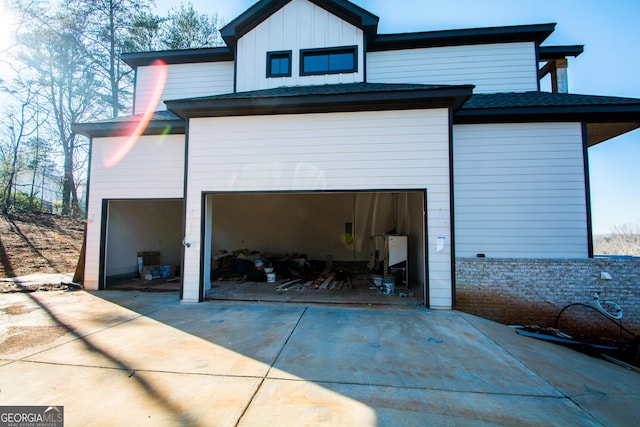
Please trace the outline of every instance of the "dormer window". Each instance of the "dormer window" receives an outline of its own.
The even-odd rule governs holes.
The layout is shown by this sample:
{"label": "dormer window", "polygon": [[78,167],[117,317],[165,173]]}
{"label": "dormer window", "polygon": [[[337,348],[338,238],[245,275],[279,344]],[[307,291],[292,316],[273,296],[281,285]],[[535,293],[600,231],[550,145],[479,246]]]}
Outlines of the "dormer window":
{"label": "dormer window", "polygon": [[349,73],[357,72],[357,46],[349,46],[345,47],[301,50],[300,74],[302,76],[330,74]]}
{"label": "dormer window", "polygon": [[267,77],[291,77],[292,74],[291,59],[292,54],[291,51],[281,51],[277,52],[267,52]]}

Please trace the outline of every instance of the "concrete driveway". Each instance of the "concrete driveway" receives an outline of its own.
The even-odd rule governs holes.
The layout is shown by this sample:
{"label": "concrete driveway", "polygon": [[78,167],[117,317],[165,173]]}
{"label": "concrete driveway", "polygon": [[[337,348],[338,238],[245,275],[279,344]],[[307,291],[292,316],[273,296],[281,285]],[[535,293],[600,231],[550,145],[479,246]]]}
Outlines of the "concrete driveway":
{"label": "concrete driveway", "polygon": [[175,293],[57,291],[0,295],[0,405],[64,405],[65,425],[117,426],[170,425],[231,426],[371,426],[480,425],[635,426],[640,418],[640,375],[604,361],[586,356],[565,348],[521,336],[505,326],[459,312],[434,312],[421,308],[262,303],[215,302],[192,305],[181,304]]}

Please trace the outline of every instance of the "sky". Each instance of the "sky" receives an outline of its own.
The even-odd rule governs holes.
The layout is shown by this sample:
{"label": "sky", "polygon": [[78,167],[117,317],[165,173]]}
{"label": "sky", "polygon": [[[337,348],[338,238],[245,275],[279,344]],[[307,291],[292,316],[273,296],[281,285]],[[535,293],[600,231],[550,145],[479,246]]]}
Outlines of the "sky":
{"label": "sky", "polygon": [[[556,30],[543,45],[585,45],[585,52],[580,56],[569,60],[569,89],[572,93],[640,98],[640,1],[636,0],[439,0],[351,0],[356,4],[380,17],[379,33],[395,33],[482,27],[491,26],[557,23]],[[606,234],[625,224],[640,226],[640,129],[589,149],[589,155],[593,224],[594,234]],[[200,13],[217,14],[227,23],[258,1],[256,0],[189,0]],[[164,15],[172,8],[180,4],[180,0],[156,0],[157,14]],[[6,38],[2,28],[8,28],[2,8],[6,0],[0,0],[0,54],[3,50]],[[542,90],[550,90],[543,85]]]}

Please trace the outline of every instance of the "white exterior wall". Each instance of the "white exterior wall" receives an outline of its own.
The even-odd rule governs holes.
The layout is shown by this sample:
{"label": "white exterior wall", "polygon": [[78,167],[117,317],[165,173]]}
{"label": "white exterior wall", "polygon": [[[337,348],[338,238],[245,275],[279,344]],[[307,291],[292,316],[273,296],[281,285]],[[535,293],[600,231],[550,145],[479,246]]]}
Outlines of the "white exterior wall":
{"label": "white exterior wall", "polygon": [[[186,208],[186,239],[192,246],[185,251],[184,274],[184,300],[198,301],[201,244],[200,235],[202,192],[362,190],[377,190],[428,189],[428,244],[430,303],[433,308],[451,308],[450,186],[449,182],[449,115],[447,109],[423,110],[211,118],[191,119],[190,130]],[[436,251],[436,236],[446,236],[446,246],[442,252]]]}
{"label": "white exterior wall", "polygon": [[96,138],[92,141],[89,197],[85,268],[85,288],[95,290],[98,286],[102,203],[103,199],[178,199],[183,197],[184,189],[184,135],[170,135],[166,136],[144,136],[139,139],[129,152],[121,161],[111,168],[106,166],[116,151],[128,140],[124,137],[104,138]]}
{"label": "white exterior wall", "polygon": [[[216,95],[233,92],[234,67],[233,62],[215,62],[184,64],[175,64],[167,65],[167,79],[159,103],[155,106],[154,111],[166,110],[165,100],[169,100]],[[140,114],[144,113],[152,97],[156,86],[159,66],[142,66],[137,68],[135,93],[134,114]]]}
{"label": "white exterior wall", "polygon": [[[363,31],[306,0],[293,0],[258,26],[238,40],[237,49],[237,92],[273,88],[283,86],[328,84],[362,82],[364,78]],[[300,49],[306,49],[349,46],[358,45],[358,73],[311,76],[299,76],[300,60]],[[292,50],[292,77],[266,78],[267,67],[266,60],[267,52]]]}
{"label": "white exterior wall", "polygon": [[475,84],[474,93],[511,92],[538,91],[538,74],[534,42],[522,42],[520,43],[507,43],[412,49],[376,52],[368,52],[367,57],[367,82],[372,83],[451,84]]}
{"label": "white exterior wall", "polygon": [[588,258],[587,213],[581,124],[577,123],[545,123],[541,124],[503,124],[457,125],[453,128],[454,144],[454,181],[456,257],[474,257],[481,252],[488,257],[555,258]]}

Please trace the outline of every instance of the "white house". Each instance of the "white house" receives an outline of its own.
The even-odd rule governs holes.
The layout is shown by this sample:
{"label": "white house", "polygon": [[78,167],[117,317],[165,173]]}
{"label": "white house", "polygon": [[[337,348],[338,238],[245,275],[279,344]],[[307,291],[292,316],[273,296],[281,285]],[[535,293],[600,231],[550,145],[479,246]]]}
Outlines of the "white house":
{"label": "white house", "polygon": [[[109,278],[135,273],[137,251],[160,250],[164,262],[181,266],[183,301],[201,302],[210,287],[210,259],[217,250],[247,247],[272,252],[305,251],[310,257],[352,261],[368,261],[370,236],[394,230],[409,237],[410,280],[423,293],[425,306],[447,309],[455,305],[455,259],[473,257],[559,259],[592,258],[587,147],[640,127],[640,99],[566,94],[566,58],[580,55],[582,46],[542,46],[556,24],[531,25],[395,34],[377,34],[378,17],[345,0],[261,0],[221,30],[227,47],[125,54],[122,59],[137,71],[133,116],[110,121],[76,124],[75,131],[92,138],[84,284],[89,290],[106,288]],[[541,92],[540,79],[551,73],[554,92]],[[340,238],[350,226],[353,240]]]}

